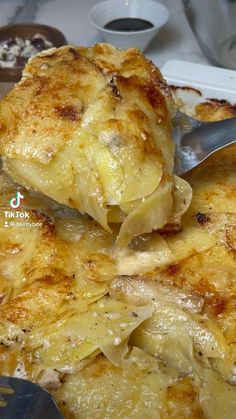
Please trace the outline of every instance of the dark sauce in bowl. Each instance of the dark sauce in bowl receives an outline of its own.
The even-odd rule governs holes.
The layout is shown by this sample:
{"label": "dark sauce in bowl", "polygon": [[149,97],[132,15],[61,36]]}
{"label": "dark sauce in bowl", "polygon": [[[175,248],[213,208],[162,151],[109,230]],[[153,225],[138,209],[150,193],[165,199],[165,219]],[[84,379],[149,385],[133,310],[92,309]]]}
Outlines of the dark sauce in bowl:
{"label": "dark sauce in bowl", "polygon": [[147,30],[153,28],[154,26],[152,23],[146,20],[138,18],[134,18],[130,17],[132,18],[121,18],[113,20],[109,22],[104,25],[104,29],[115,31],[126,32],[130,32]]}

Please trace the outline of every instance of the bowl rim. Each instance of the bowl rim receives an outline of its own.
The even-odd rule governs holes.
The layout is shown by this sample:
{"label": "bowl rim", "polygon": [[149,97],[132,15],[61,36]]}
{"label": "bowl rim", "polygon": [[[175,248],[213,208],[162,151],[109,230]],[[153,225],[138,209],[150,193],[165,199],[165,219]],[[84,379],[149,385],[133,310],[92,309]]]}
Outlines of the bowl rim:
{"label": "bowl rim", "polygon": [[106,0],[104,1],[99,3],[93,6],[90,10],[88,14],[88,19],[91,25],[97,29],[99,31],[101,31],[105,33],[115,34],[120,36],[135,35],[150,33],[158,30],[166,24],[169,19],[170,15],[168,8],[160,3],[152,0],[146,0],[146,4],[150,3],[155,7],[163,10],[166,14],[165,18],[163,23],[159,26],[155,25],[152,21],[153,27],[151,28],[142,30],[134,31],[118,31],[109,29],[105,29],[105,28],[99,25],[93,20],[92,15],[96,10],[100,9],[100,8],[112,3],[117,4],[117,1],[113,0]]}
{"label": "bowl rim", "polygon": [[0,39],[1,37],[1,32],[4,31],[11,31],[12,29],[23,28],[23,27],[30,28],[34,28],[40,30],[40,28],[46,31],[57,33],[63,40],[64,38],[65,43],[67,43],[67,40],[63,32],[62,32],[57,28],[52,26],[39,23],[35,23],[34,22],[30,23],[19,23],[0,26]]}

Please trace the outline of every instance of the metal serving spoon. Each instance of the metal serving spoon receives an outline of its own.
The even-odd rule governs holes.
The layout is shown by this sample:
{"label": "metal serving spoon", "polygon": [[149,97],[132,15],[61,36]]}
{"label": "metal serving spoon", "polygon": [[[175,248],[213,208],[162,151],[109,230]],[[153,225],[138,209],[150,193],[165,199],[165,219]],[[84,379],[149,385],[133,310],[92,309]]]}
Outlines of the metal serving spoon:
{"label": "metal serving spoon", "polygon": [[213,153],[236,142],[236,117],[221,121],[213,122],[202,122],[186,115],[179,111],[178,111],[173,121],[174,129],[174,140],[176,144],[175,171],[177,174],[181,175],[197,166]]}
{"label": "metal serving spoon", "polygon": [[23,379],[12,377],[2,377],[0,379],[0,418],[9,419],[63,419],[62,415],[59,411],[54,400],[50,394],[38,385]]}

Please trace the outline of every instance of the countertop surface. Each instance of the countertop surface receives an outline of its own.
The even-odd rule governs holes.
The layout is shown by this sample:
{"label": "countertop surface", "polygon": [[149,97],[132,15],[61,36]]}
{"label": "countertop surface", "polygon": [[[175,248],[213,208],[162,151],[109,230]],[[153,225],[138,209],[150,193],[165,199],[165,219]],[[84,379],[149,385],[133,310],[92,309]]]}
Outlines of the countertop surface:
{"label": "countertop surface", "polygon": [[[64,33],[69,43],[74,44],[87,46],[103,40],[97,36],[96,31],[92,28],[88,20],[88,11],[100,1],[94,0],[0,0],[0,25],[5,25],[10,23],[14,20],[15,23],[24,22],[34,22],[46,24],[56,27]],[[158,33],[149,46],[145,53],[157,66],[162,67],[169,59],[176,59],[204,64],[209,64],[208,60],[204,55],[198,45],[192,33],[184,14],[181,0],[157,0],[168,8],[170,13],[170,19],[164,28]]]}

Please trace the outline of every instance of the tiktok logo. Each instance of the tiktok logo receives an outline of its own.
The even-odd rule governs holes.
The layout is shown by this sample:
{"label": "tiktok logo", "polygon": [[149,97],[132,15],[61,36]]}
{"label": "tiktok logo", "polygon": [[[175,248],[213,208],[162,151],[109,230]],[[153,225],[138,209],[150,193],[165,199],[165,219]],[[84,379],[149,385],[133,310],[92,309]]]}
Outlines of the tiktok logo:
{"label": "tiktok logo", "polygon": [[16,209],[20,207],[21,203],[21,202],[24,198],[24,197],[18,190],[16,193],[16,196],[10,199],[10,204],[11,208]]}

